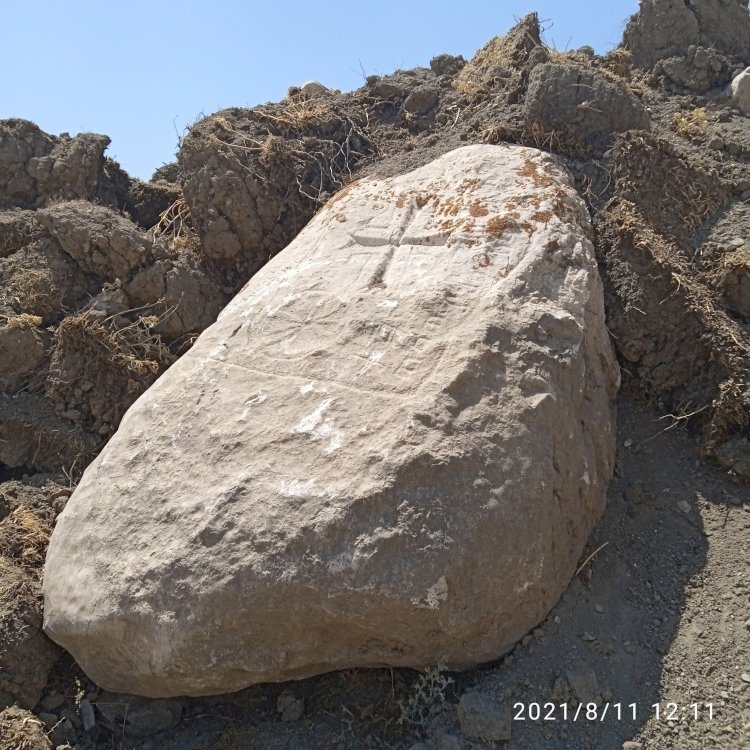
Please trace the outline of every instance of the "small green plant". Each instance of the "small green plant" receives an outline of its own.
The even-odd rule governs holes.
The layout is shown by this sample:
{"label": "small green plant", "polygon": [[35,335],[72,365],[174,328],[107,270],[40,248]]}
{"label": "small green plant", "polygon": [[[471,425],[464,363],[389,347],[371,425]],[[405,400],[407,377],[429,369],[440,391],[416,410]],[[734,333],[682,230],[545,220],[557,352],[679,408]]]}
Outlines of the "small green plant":
{"label": "small green plant", "polygon": [[444,665],[439,664],[434,668],[428,668],[415,682],[407,698],[398,702],[400,711],[399,724],[407,724],[415,727],[424,728],[429,720],[431,710],[434,705],[444,703],[446,689],[455,681],[444,673]]}

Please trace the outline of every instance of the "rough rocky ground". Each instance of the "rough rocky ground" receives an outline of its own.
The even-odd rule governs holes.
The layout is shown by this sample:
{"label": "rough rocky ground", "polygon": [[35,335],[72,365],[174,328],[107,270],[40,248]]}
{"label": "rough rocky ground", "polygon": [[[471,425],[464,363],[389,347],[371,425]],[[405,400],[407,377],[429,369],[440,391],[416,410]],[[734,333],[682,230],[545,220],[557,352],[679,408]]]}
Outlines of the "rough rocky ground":
{"label": "rough rocky ground", "polygon": [[[286,101],[250,110],[226,110],[197,123],[183,142],[178,164],[160,170],[149,184],[131,180],[105,155],[106,136],[50,137],[28,122],[0,122],[0,626],[0,699],[12,707],[0,714],[0,748],[75,747],[262,748],[489,747],[507,734],[508,703],[541,701],[636,703],[636,721],[512,721],[508,748],[745,747],[750,736],[750,578],[748,569],[750,445],[750,359],[750,133],[747,116],[731,105],[725,86],[749,61],[746,3],[730,0],[682,4],[651,0],[626,34],[627,48],[599,58],[585,48],[564,54],[543,47],[533,15],[481,50],[471,62],[441,55],[427,68],[371,78],[358,92],[312,97],[293,89]],[[564,155],[591,210],[607,297],[608,322],[625,376],[619,426],[620,468],[587,562],[547,621],[501,662],[460,676],[382,671],[342,673],[205,700],[147,701],[103,694],[39,633],[41,564],[49,531],[80,471],[113,432],[124,410],[192,341],[251,274],[284,246],[327,198],[362,174],[394,174],[413,168],[460,144],[506,140],[537,146]],[[698,721],[668,722],[670,700],[684,716],[692,703],[713,703],[713,720],[701,705]],[[649,8],[674,14],[675,39],[654,28]],[[650,706],[662,702],[660,721]]]}

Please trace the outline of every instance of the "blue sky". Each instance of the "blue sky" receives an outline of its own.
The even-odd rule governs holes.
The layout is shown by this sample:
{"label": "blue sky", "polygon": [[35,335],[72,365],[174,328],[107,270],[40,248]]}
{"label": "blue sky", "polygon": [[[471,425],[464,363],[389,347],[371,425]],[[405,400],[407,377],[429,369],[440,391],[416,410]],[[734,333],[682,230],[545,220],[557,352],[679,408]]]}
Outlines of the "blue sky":
{"label": "blue sky", "polygon": [[0,33],[0,118],[19,117],[32,120],[49,133],[93,131],[111,136],[109,152],[130,174],[147,180],[156,167],[173,160],[179,132],[198,117],[228,106],[249,106],[283,98],[288,87],[312,79],[345,91],[362,86],[364,74],[382,74],[429,63],[430,58],[444,51],[469,57],[494,35],[505,33],[522,15],[535,9],[546,23],[545,42],[562,50],[589,44],[599,52],[607,52],[619,43],[626,18],[637,10],[638,0],[459,0],[381,0],[377,2],[326,0],[319,2],[272,2],[101,0],[41,0],[4,3]]}

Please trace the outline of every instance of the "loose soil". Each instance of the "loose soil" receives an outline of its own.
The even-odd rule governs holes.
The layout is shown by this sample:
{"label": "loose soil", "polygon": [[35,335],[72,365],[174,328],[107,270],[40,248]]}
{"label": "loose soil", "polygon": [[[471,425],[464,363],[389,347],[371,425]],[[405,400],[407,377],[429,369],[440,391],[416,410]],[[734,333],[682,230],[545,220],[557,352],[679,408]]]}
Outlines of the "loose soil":
{"label": "loose soil", "polygon": [[[750,279],[750,127],[725,93],[729,79],[749,62],[733,6],[724,27],[702,0],[678,20],[696,37],[689,49],[670,37],[656,57],[647,14],[634,18],[626,36],[632,46],[599,58],[586,48],[563,54],[543,46],[533,13],[505,36],[490,41],[471,62],[441,54],[429,67],[370,78],[360,90],[348,94],[291,90],[285,101],[251,109],[226,109],[195,124],[183,141],[177,164],[161,169],[149,184],[131,179],[103,153],[109,139],[91,134],[56,138],[21,120],[0,121],[0,709],[0,748],[240,749],[245,748],[492,748],[467,718],[463,696],[479,693],[485,722],[506,737],[507,748],[741,748],[750,744]],[[82,471],[115,430],[126,408],[209,326],[232,295],[300,230],[318,208],[357,178],[402,173],[471,142],[516,142],[543,148],[564,159],[591,211],[605,290],[608,322],[622,367],[617,468],[605,512],[568,590],[546,620],[499,662],[462,674],[377,670],[336,673],[290,684],[261,686],[217,698],[158,701],[107,694],[41,633],[40,579],[48,535]],[[549,720],[533,720],[536,704],[555,703]],[[598,704],[587,719],[571,719],[580,704]]]}

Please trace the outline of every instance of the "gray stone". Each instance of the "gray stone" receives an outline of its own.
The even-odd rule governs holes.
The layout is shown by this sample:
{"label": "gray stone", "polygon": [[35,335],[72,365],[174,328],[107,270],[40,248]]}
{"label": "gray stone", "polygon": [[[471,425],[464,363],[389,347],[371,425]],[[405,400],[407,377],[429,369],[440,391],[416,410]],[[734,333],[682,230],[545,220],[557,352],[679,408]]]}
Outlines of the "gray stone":
{"label": "gray stone", "polygon": [[57,746],[75,743],[78,739],[74,724],[68,719],[63,719],[54,725],[48,736],[53,745]]}
{"label": "gray stone", "polygon": [[292,693],[285,691],[279,695],[277,702],[277,711],[280,715],[282,721],[287,723],[296,722],[302,718],[304,711],[304,699],[295,697]]}
{"label": "gray stone", "polygon": [[745,114],[750,115],[750,68],[747,68],[739,75],[734,78],[731,84],[732,97],[735,105]]}
{"label": "gray stone", "polygon": [[326,87],[317,81],[306,81],[300,88],[302,93],[308,97],[327,96],[331,94],[331,90]]}
{"label": "gray stone", "polygon": [[510,707],[499,704],[495,696],[490,694],[477,692],[466,693],[460,698],[458,706],[458,716],[461,729],[465,736],[470,739],[488,742],[506,741],[511,738],[512,717]]}
{"label": "gray stone", "polygon": [[444,733],[437,736],[434,740],[436,750],[461,750],[465,747],[465,743],[459,738],[452,734]]}
{"label": "gray stone", "polygon": [[42,711],[36,714],[36,717],[45,724],[45,726],[48,730],[52,729],[59,720],[57,715],[52,713]]}
{"label": "gray stone", "polygon": [[54,690],[44,696],[40,702],[41,707],[48,711],[53,711],[61,707],[65,701],[65,696],[61,693],[55,690]]}
{"label": "gray stone", "polygon": [[170,730],[177,726],[181,718],[184,704],[178,700],[155,700],[145,702],[132,709],[126,716],[125,730],[127,735],[134,737],[143,737]]}
{"label": "gray stone", "polygon": [[85,698],[80,701],[79,710],[81,721],[84,731],[89,732],[95,727],[96,721],[94,710],[92,704],[88,699]]}
{"label": "gray stone", "polygon": [[567,679],[577,699],[583,704],[593,703],[599,705],[602,701],[597,678],[595,673],[589,670],[584,672],[572,670],[567,670],[566,675]]}
{"label": "gray stone", "polygon": [[131,407],[113,438],[86,471],[52,533],[44,581],[46,632],[71,652],[96,683],[108,689],[155,696],[224,693],[258,682],[295,679],[335,669],[386,665],[462,669],[499,657],[545,617],[572,577],[589,533],[602,511],[614,461],[613,400],[619,375],[604,321],[603,297],[586,210],[561,162],[545,153],[517,146],[476,145],[454,151],[411,173],[383,181],[363,180],[330,201],[289,246],[262,269],[185,354]]}

